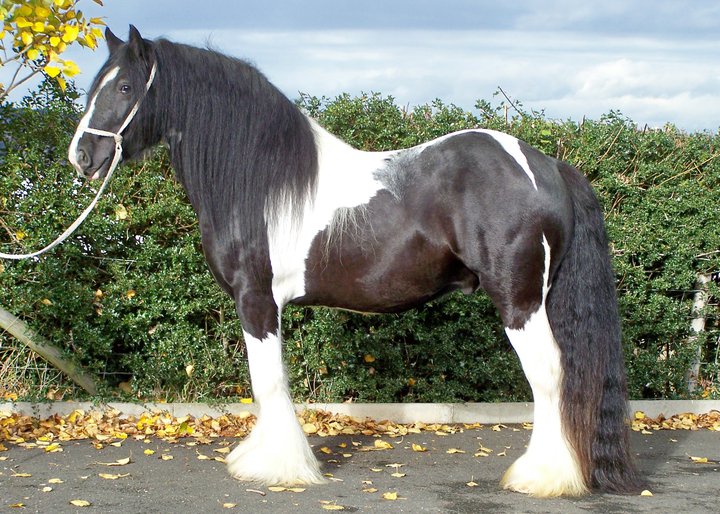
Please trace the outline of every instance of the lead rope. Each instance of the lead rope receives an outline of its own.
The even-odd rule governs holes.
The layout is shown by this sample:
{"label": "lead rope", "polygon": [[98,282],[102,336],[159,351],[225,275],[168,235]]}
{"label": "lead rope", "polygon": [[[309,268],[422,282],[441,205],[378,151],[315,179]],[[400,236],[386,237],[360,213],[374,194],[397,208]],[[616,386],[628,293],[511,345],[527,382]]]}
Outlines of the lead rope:
{"label": "lead rope", "polygon": [[122,156],[122,144],[123,138],[121,134],[133,119],[139,108],[142,101],[149,90],[154,80],[158,63],[154,63],[145,87],[145,93],[138,100],[128,114],[120,128],[117,132],[113,132],[105,131],[88,127],[81,130],[96,135],[106,137],[112,137],[115,142],[115,147],[114,156],[107,174],[101,186],[92,201],[80,215],[60,236],[47,246],[38,251],[26,254],[8,254],[0,252],[0,258],[4,259],[17,260],[32,258],[47,252],[65,241],[83,222],[97,204]]}

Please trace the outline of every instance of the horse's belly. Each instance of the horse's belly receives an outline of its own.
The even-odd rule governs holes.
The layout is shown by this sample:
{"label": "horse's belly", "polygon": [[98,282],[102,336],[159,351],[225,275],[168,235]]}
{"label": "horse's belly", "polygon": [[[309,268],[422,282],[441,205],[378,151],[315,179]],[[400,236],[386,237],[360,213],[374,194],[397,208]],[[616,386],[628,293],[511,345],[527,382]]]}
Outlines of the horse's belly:
{"label": "horse's belly", "polygon": [[478,289],[478,278],[458,260],[444,244],[433,242],[419,232],[395,233],[393,237],[384,237],[365,240],[359,237],[345,236],[330,244],[320,238],[315,243],[306,262],[305,283],[305,294],[291,302],[304,305],[320,305],[364,312],[397,312],[417,306],[452,290],[461,289],[468,293]]}

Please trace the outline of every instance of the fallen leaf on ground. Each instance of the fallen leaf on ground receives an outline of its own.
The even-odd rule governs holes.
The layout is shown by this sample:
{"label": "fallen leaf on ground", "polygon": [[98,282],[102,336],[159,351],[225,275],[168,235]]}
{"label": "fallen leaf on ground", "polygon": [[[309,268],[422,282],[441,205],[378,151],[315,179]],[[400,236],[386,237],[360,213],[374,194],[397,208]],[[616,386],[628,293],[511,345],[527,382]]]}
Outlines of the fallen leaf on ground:
{"label": "fallen leaf on ground", "polygon": [[377,449],[393,449],[393,446],[389,443],[380,439],[378,439],[374,441],[374,447]]}
{"label": "fallen leaf on ground", "polygon": [[99,462],[95,463],[98,465],[109,466],[123,466],[129,464],[131,460],[130,457],[126,457],[128,458],[119,459],[113,462],[107,463]]}
{"label": "fallen leaf on ground", "polygon": [[411,445],[413,451],[418,452],[426,452],[427,450],[427,448],[422,446],[418,444],[413,443],[412,446]]}
{"label": "fallen leaf on ground", "polygon": [[462,454],[466,453],[465,451],[460,449],[455,448],[451,448],[446,451],[447,454]]}
{"label": "fallen leaf on ground", "polygon": [[382,494],[383,499],[393,501],[398,499],[398,493],[396,492],[387,492]]}
{"label": "fallen leaf on ground", "polygon": [[87,507],[91,505],[91,503],[85,500],[81,500],[77,499],[75,500],[71,500],[69,503],[77,507]]}
{"label": "fallen leaf on ground", "polygon": [[345,506],[339,505],[334,501],[326,500],[321,500],[319,501],[324,510],[336,511],[345,510]]}
{"label": "fallen leaf on ground", "polygon": [[640,494],[642,496],[653,496],[653,493],[651,491],[647,490],[643,490]]}
{"label": "fallen leaf on ground", "polygon": [[99,476],[104,479],[109,480],[117,480],[117,479],[126,477],[130,475],[129,473],[123,474],[115,474],[99,473]]}

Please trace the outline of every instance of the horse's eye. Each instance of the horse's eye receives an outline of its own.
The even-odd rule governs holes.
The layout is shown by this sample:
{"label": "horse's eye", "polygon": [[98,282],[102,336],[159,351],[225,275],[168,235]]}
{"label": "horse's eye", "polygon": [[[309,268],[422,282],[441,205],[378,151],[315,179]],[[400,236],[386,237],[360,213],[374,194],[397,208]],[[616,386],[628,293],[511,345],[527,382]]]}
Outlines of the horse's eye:
{"label": "horse's eye", "polygon": [[127,84],[124,84],[120,86],[119,91],[124,94],[128,94],[131,90],[131,86]]}

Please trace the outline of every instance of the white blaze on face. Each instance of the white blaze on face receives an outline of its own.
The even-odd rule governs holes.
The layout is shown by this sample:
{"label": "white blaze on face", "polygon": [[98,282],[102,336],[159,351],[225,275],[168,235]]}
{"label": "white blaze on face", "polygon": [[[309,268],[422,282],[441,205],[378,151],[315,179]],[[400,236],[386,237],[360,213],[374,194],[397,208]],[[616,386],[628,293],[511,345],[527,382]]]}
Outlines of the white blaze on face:
{"label": "white blaze on face", "polygon": [[104,87],[116,77],[120,69],[119,67],[113,67],[103,78],[95,94],[90,101],[84,115],[80,121],[70,145],[68,153],[68,159],[78,172],[82,174],[82,169],[77,160],[77,147],[79,142],[89,125],[93,115],[97,99]]}

